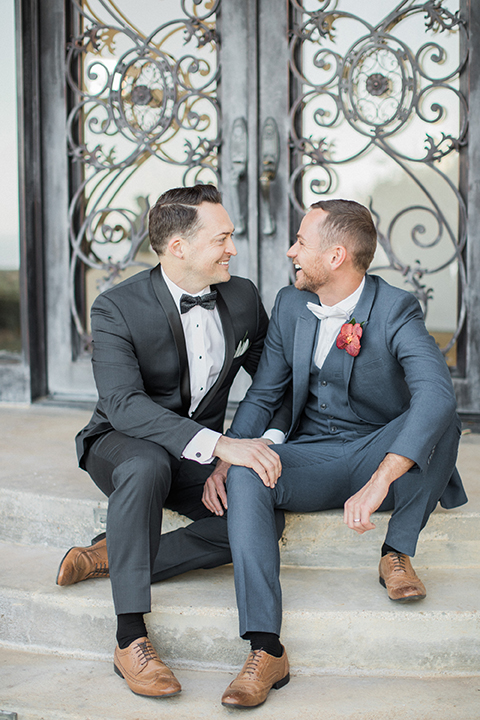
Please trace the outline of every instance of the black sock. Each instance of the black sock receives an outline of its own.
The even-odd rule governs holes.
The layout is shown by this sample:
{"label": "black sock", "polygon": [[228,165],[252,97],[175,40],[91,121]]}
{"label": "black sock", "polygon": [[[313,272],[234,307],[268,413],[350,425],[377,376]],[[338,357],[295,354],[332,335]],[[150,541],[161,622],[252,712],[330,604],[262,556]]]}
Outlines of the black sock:
{"label": "black sock", "polygon": [[279,640],[279,636],[273,633],[259,632],[249,632],[242,636],[246,639],[250,640],[251,646],[251,650],[262,650],[275,657],[282,657],[283,649]]}
{"label": "black sock", "polygon": [[147,632],[143,617],[143,613],[128,613],[117,615],[117,641],[120,649],[125,649],[133,642],[139,638],[147,636]]}
{"label": "black sock", "polygon": [[400,552],[388,545],[389,544],[384,543],[381,549],[381,557],[383,557],[387,554],[393,552],[393,553],[397,553]]}

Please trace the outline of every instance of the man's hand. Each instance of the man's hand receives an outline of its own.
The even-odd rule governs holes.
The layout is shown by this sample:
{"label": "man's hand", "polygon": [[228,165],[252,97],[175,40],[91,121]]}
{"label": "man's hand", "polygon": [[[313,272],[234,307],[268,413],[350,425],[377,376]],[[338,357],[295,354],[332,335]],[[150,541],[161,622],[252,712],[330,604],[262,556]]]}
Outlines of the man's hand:
{"label": "man's hand", "polygon": [[344,523],[360,534],[375,528],[370,519],[372,513],[376,511],[387,495],[391,483],[408,471],[415,464],[412,460],[400,455],[388,453],[366,485],[362,488],[345,503],[344,510]]}
{"label": "man's hand", "polygon": [[227,508],[227,498],[225,486],[228,470],[231,464],[219,459],[213,472],[207,479],[204,486],[202,501],[207,508],[217,516],[223,516],[224,512]]}
{"label": "man's hand", "polygon": [[[227,500],[227,496],[225,486],[228,471],[232,463],[226,462],[225,460],[219,459],[213,472],[206,480],[202,497],[203,504],[212,512],[218,516],[223,516],[224,510],[228,509]],[[266,438],[261,438],[257,440],[265,445],[272,445],[272,441]],[[216,453],[218,448],[218,443],[215,451]]]}
{"label": "man's hand", "polygon": [[274,488],[282,470],[280,458],[276,453],[268,447],[268,441],[264,439],[235,439],[224,436],[221,436],[216,445],[214,452],[217,457],[231,465],[235,465],[249,467],[257,473],[267,487]]}

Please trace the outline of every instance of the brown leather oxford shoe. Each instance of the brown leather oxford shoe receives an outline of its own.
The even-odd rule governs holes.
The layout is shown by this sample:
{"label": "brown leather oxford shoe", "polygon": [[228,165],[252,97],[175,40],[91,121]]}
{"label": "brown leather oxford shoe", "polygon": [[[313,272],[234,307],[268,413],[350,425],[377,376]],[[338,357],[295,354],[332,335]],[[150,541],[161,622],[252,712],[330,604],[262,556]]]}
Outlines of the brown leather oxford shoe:
{"label": "brown leather oxford shoe", "polygon": [[289,682],[289,661],[284,647],[282,656],[278,658],[268,654],[262,650],[251,651],[244,666],[236,678],[228,687],[222,697],[222,704],[226,707],[248,708],[260,705],[265,701],[271,688],[279,689]]}
{"label": "brown leather oxford shoe", "polygon": [[381,558],[379,566],[379,581],[387,590],[388,595],[391,600],[405,603],[420,600],[426,597],[426,591],[425,587],[416,574],[411,564],[410,558],[406,555],[401,553],[391,552]]}
{"label": "brown leather oxford shoe", "polygon": [[156,651],[147,637],[141,637],[133,642],[126,648],[122,650],[117,645],[114,655],[114,670],[120,677],[124,678],[130,688],[135,694],[157,698],[169,697],[181,693],[181,686],[172,672],[160,659]]}
{"label": "brown leather oxford shoe", "polygon": [[88,547],[73,547],[66,553],[60,564],[56,581],[58,585],[65,586],[74,584],[90,578],[109,577],[108,561],[106,539],[104,538]]}

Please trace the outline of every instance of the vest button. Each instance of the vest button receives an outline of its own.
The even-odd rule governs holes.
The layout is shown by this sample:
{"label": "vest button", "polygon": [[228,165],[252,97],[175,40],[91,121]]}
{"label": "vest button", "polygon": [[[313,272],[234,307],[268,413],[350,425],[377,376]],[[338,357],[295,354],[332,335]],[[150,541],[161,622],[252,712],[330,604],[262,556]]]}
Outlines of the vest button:
{"label": "vest button", "polygon": [[323,386],[327,386],[327,380],[326,382],[325,380],[321,382],[322,387]]}
{"label": "vest button", "polygon": [[338,428],[335,426],[331,426],[331,432],[336,432]]}
{"label": "vest button", "polygon": [[326,409],[327,407],[328,406],[324,403],[323,403],[320,405],[321,409]]}

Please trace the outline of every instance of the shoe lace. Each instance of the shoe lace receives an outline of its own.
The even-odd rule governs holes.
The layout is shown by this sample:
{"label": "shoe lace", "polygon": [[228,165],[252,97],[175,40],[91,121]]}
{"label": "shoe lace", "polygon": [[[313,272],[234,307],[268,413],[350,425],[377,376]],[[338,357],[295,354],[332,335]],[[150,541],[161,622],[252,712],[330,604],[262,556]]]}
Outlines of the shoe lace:
{"label": "shoe lace", "polygon": [[252,650],[249,655],[244,669],[243,671],[243,675],[252,676],[256,673],[257,668],[261,658],[261,654],[262,650],[261,649],[257,650]]}
{"label": "shoe lace", "polygon": [[405,572],[406,568],[406,556],[401,553],[390,553],[392,559],[393,565],[393,572]]}
{"label": "shoe lace", "polygon": [[93,570],[87,575],[85,579],[90,578],[105,577],[109,577],[109,570],[108,563],[99,563],[95,565]]}
{"label": "shoe lace", "polygon": [[155,650],[150,641],[146,640],[147,641],[139,642],[135,647],[135,651],[138,657],[140,663],[144,666],[151,660],[157,659],[157,654]]}

